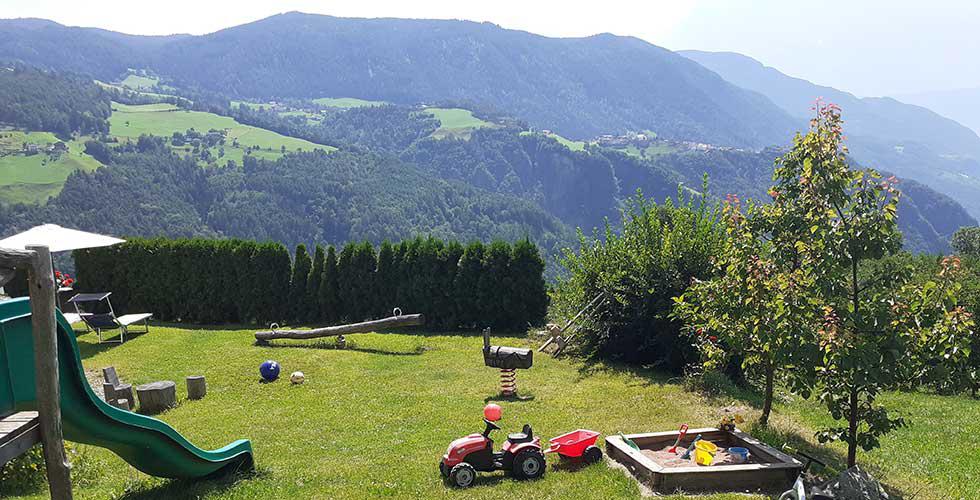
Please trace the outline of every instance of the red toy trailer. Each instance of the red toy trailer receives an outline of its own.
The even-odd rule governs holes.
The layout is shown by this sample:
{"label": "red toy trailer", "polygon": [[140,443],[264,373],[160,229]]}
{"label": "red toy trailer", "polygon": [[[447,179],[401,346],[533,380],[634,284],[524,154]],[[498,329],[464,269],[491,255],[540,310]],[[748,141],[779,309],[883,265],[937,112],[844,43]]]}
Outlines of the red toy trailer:
{"label": "red toy trailer", "polygon": [[588,463],[596,463],[602,459],[602,451],[595,443],[600,433],[589,430],[580,429],[556,437],[549,440],[550,446],[544,453],[558,453],[561,457],[576,458],[582,458]]}

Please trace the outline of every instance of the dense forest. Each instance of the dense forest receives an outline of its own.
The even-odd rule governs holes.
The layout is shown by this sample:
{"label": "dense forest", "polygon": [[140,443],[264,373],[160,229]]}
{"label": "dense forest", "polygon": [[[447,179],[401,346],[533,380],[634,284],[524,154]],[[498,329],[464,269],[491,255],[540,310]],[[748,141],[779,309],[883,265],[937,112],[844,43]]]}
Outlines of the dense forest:
{"label": "dense forest", "polygon": [[20,65],[14,65],[9,67],[0,67],[0,124],[11,125],[31,131],[48,131],[66,137],[74,133],[93,134],[109,132],[107,120],[111,113],[110,96],[89,79],[69,74],[55,74]]}
{"label": "dense forest", "polygon": [[0,226],[9,231],[49,221],[89,230],[108,231],[119,235],[209,237],[220,235],[282,242],[288,245],[316,241],[332,242],[400,240],[424,233],[439,238],[486,241],[497,238],[512,241],[529,236],[551,253],[570,240],[571,228],[533,203],[513,196],[487,192],[459,182],[438,179],[392,157],[366,152],[312,152],[289,154],[276,162],[246,157],[244,164],[202,169],[194,159],[175,155],[163,138],[145,136],[136,142],[112,147],[92,142],[90,148],[109,165],[94,172],[76,172],[70,176],[61,193],[42,206],[0,206]]}
{"label": "dense forest", "polygon": [[305,139],[315,143],[340,147],[351,145],[358,145],[379,152],[399,152],[418,140],[431,135],[439,126],[439,121],[432,116],[413,107],[392,105],[357,107],[349,109],[320,108],[325,115],[320,121],[312,122],[302,115],[284,116],[270,109],[239,105],[229,110],[229,115],[242,123],[275,131],[285,135]]}

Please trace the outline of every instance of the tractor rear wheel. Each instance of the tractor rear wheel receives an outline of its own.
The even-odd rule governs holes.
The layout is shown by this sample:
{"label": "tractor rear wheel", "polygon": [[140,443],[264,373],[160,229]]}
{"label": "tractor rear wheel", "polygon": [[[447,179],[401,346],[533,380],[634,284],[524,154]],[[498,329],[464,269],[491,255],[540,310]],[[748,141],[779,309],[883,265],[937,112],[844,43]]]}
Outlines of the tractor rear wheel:
{"label": "tractor rear wheel", "polygon": [[520,452],[515,457],[513,463],[512,474],[518,479],[534,479],[542,476],[546,470],[546,463],[544,455],[539,450],[529,449]]}
{"label": "tractor rear wheel", "polygon": [[465,488],[471,486],[475,480],[476,476],[476,472],[473,466],[465,462],[456,465],[451,470],[449,474],[449,478],[452,484],[460,488]]}

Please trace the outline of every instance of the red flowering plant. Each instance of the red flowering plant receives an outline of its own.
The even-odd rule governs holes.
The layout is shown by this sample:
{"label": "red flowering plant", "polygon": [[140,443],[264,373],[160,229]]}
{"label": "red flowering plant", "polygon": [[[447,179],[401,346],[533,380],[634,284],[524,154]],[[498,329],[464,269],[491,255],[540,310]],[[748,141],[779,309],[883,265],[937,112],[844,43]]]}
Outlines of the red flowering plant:
{"label": "red flowering plant", "polygon": [[60,288],[64,287],[71,288],[75,282],[73,277],[67,273],[63,273],[59,271],[55,270],[54,275],[57,287]]}

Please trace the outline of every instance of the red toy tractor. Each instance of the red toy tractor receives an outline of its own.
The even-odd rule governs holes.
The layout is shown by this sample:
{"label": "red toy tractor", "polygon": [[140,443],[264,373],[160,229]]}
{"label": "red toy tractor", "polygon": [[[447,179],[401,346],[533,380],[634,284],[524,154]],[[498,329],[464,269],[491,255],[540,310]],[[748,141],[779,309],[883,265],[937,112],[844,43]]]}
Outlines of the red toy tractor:
{"label": "red toy tractor", "polygon": [[505,470],[517,479],[531,479],[541,477],[546,471],[546,462],[540,443],[540,438],[534,436],[530,425],[524,425],[522,432],[510,434],[499,452],[493,452],[493,441],[490,437],[491,432],[500,428],[493,422],[500,419],[500,407],[491,403],[484,410],[486,428],[482,434],[475,433],[455,440],[450,444],[440,463],[440,472],[454,485],[461,488],[471,486],[475,480],[477,471],[489,472],[497,470]]}

